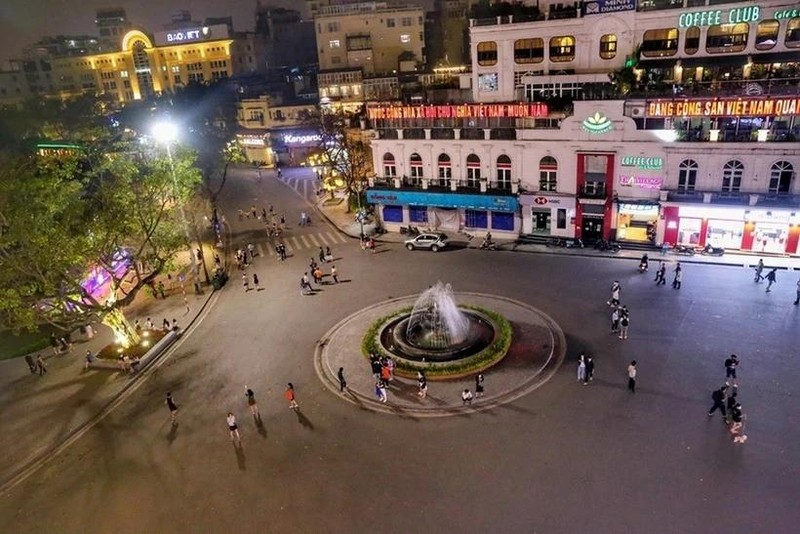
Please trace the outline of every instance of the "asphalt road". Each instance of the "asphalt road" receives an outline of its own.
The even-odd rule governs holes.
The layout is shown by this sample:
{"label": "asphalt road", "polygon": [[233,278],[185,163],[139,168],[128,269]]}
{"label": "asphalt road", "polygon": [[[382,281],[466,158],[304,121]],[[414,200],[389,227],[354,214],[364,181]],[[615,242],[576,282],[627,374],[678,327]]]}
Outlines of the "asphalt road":
{"label": "asphalt road", "polygon": [[[298,237],[294,256],[283,264],[268,256],[257,258],[254,267],[266,290],[244,292],[236,274],[200,326],[140,389],[92,430],[0,500],[0,531],[17,533],[258,532],[628,532],[669,533],[794,532],[800,515],[800,431],[797,426],[799,311],[793,304],[795,280],[785,273],[769,295],[743,268],[686,265],[682,290],[654,286],[651,275],[638,275],[629,261],[483,251],[411,252],[390,244],[371,255],[363,253],[355,241],[333,243],[340,278],[349,281],[304,298],[299,295],[298,280],[316,249],[299,238],[320,240],[333,230],[317,217],[309,228],[294,228],[299,210],[306,209],[301,196],[269,175],[259,184],[249,172],[236,172],[226,187],[225,208],[237,239],[266,241],[257,221],[238,221],[234,209],[271,201],[292,225],[285,237]],[[568,335],[568,361],[547,385],[514,403],[486,413],[442,419],[402,418],[362,411],[330,394],[314,375],[312,358],[315,341],[343,316],[386,298],[417,293],[439,279],[453,283],[455,290],[493,293],[525,301],[553,317]],[[723,359],[733,351],[740,355],[740,398],[747,414],[747,444],[733,445],[718,415],[707,417],[711,390],[724,382]],[[608,287],[615,278],[622,282],[622,300],[632,311],[630,339],[624,342],[609,333]],[[588,388],[575,383],[575,357],[584,348],[596,356],[596,378]],[[246,411],[245,383],[255,391],[264,423],[260,429]],[[224,422],[228,410],[239,416],[243,447],[233,447]],[[625,390],[625,367],[632,358],[639,361],[638,391],[634,396]],[[180,406],[178,427],[171,428],[163,394],[170,389]],[[296,385],[300,412],[290,411],[281,393],[288,380]],[[367,366],[346,373],[369,373]]]}

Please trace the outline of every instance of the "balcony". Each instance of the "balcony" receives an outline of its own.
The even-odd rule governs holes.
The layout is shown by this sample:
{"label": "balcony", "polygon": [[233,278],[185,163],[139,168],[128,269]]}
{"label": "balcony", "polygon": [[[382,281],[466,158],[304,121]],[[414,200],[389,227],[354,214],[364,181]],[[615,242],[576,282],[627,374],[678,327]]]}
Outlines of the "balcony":
{"label": "balcony", "polygon": [[735,192],[668,190],[662,192],[662,200],[673,202],[722,205],[733,206],[753,206],[763,208],[800,208],[800,195],[788,193],[768,192],[749,192],[739,191]]}
{"label": "balcony", "polygon": [[378,189],[391,189],[403,191],[426,191],[438,193],[458,192],[465,193],[483,193],[498,196],[516,196],[518,189],[517,185],[507,181],[473,180],[452,178],[448,179],[430,178],[416,178],[404,176],[402,177],[375,177],[370,187]]}

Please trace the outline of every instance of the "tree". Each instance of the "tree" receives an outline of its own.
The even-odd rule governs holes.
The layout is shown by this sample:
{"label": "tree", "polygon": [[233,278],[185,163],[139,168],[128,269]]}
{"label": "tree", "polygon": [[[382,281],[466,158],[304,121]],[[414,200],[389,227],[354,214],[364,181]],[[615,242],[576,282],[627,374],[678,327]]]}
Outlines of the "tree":
{"label": "tree", "polygon": [[[57,158],[30,156],[7,156],[0,169],[0,289],[0,319],[13,330],[32,330],[44,322],[65,331],[92,320],[100,320],[113,327],[119,338],[127,343],[136,343],[136,336],[124,317],[123,309],[170,264],[175,253],[185,244],[177,208],[195,193],[200,180],[191,152],[183,150],[174,155],[174,182],[169,160],[140,154],[129,147],[127,151],[113,152],[86,164],[95,152],[91,150]],[[103,302],[86,281],[93,277],[106,276],[111,295]]]}
{"label": "tree", "polygon": [[331,112],[325,111],[319,113],[315,121],[320,138],[319,145],[322,166],[326,169],[324,179],[335,182],[340,181],[348,197],[347,211],[350,211],[350,201],[354,198],[359,199],[366,187],[367,174],[372,171],[372,158],[370,146],[363,140],[360,129],[349,127],[356,116],[340,111]]}

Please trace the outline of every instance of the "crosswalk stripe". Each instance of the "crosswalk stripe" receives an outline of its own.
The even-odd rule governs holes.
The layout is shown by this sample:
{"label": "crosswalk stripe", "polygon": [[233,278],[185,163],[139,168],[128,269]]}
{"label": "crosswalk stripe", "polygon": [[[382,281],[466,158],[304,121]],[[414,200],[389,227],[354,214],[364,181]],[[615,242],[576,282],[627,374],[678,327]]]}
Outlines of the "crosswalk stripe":
{"label": "crosswalk stripe", "polygon": [[330,244],[326,239],[324,235],[324,234],[319,233],[321,234],[317,234],[317,236],[324,245],[329,246]]}
{"label": "crosswalk stripe", "polygon": [[305,247],[310,247],[310,244],[306,238],[306,236],[305,235],[301,235],[300,238],[302,241]]}
{"label": "crosswalk stripe", "polygon": [[309,196],[308,191],[309,180],[304,180],[303,183],[303,196],[307,198]]}
{"label": "crosswalk stripe", "polygon": [[297,250],[302,247],[300,247],[298,241],[296,237],[293,237],[289,238],[293,244],[290,249]]}
{"label": "crosswalk stripe", "polygon": [[335,233],[334,235],[343,243],[347,243],[348,241],[343,235],[339,233]]}
{"label": "crosswalk stripe", "polygon": [[313,243],[315,247],[320,247],[320,245],[315,236],[316,235],[308,235],[309,238]]}
{"label": "crosswalk stripe", "polygon": [[265,255],[264,248],[261,243],[258,243],[256,246],[257,251],[259,256],[263,256]]}
{"label": "crosswalk stripe", "polygon": [[277,254],[274,249],[274,247],[270,245],[266,245],[267,255],[270,256],[274,256]]}

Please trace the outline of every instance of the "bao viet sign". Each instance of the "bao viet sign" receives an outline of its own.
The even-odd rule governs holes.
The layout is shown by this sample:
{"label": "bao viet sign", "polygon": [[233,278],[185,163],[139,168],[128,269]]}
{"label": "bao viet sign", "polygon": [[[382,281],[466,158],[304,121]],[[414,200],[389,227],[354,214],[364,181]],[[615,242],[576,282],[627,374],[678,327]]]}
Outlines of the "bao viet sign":
{"label": "bao viet sign", "polygon": [[800,98],[762,98],[683,99],[679,100],[648,100],[645,109],[646,117],[658,118],[683,117],[768,117],[796,115],[800,114]]}
{"label": "bao viet sign", "polygon": [[746,23],[758,21],[761,15],[759,6],[753,5],[733,8],[729,10],[706,10],[683,13],[678,17],[678,24],[679,28],[686,28],[694,26],[704,27],[707,26]]}
{"label": "bao viet sign", "polygon": [[368,116],[370,120],[391,119],[422,119],[453,118],[532,118],[548,116],[548,106],[543,103],[509,103],[507,104],[464,104],[430,105],[386,106],[372,106],[367,109]]}
{"label": "bao viet sign", "polygon": [[211,40],[217,40],[229,37],[228,26],[224,24],[215,24],[217,25],[186,28],[156,32],[154,36],[154,41],[157,46],[172,46]]}
{"label": "bao viet sign", "polygon": [[663,158],[659,157],[629,156],[625,156],[621,158],[621,166],[626,167],[633,167],[644,170],[657,170],[663,168]]}
{"label": "bao viet sign", "polygon": [[632,11],[636,9],[636,0],[593,0],[585,2],[584,3],[583,11],[585,15],[591,15],[602,14],[626,11]]}
{"label": "bao viet sign", "polygon": [[633,187],[635,186],[644,189],[660,189],[663,182],[663,177],[638,176],[628,175],[619,175],[619,184],[623,187]]}

